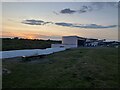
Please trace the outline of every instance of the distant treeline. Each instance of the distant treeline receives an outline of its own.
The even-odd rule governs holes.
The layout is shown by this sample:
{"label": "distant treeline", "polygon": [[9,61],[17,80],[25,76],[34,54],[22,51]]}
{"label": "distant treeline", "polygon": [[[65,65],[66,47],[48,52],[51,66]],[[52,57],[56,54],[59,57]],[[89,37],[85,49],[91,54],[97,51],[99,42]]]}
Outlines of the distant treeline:
{"label": "distant treeline", "polygon": [[62,42],[63,41],[57,41],[48,39],[48,40],[33,39],[26,39],[20,38],[22,39],[16,38],[11,38],[13,39],[9,38],[0,38],[1,41],[2,39],[2,51],[14,50],[27,49],[41,49],[50,48],[51,46],[51,44],[57,44],[58,42],[58,44]]}

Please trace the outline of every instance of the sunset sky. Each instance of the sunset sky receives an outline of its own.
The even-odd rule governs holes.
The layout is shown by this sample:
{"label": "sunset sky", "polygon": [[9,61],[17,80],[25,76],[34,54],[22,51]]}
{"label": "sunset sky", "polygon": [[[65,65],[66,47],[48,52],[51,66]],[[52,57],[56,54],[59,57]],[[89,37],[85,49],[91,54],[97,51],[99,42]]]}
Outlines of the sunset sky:
{"label": "sunset sky", "polygon": [[62,36],[76,35],[81,37],[94,38],[112,40],[118,40],[118,10],[117,3],[113,2],[65,2],[43,2],[45,3],[39,2],[3,2],[2,5],[2,26],[3,30],[2,33],[2,37],[17,37],[33,39],[35,38],[42,39],[47,39],[60,40]]}

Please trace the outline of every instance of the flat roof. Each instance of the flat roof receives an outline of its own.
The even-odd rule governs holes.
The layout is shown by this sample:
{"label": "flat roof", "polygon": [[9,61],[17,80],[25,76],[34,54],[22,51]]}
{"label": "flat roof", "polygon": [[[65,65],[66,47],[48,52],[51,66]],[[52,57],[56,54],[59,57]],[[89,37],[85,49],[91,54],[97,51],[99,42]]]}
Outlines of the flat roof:
{"label": "flat roof", "polygon": [[99,39],[91,38],[80,37],[78,36],[75,35],[71,36],[62,36],[62,38],[66,38],[73,37],[78,38],[78,41],[80,39],[85,40],[83,39],[92,40],[97,40]]}
{"label": "flat roof", "polygon": [[78,36],[61,36],[64,37],[77,37],[78,39]]}
{"label": "flat roof", "polygon": [[79,39],[85,39],[87,38],[76,36],[61,36],[64,38],[75,37]]}

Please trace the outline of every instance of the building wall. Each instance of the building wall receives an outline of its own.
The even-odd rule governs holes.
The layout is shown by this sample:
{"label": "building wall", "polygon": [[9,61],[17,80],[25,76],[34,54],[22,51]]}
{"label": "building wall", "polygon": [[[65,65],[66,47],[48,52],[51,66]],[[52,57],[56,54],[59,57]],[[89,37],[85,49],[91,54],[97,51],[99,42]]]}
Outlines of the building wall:
{"label": "building wall", "polygon": [[66,48],[77,48],[77,45],[63,45],[65,49]]}
{"label": "building wall", "polygon": [[21,57],[24,56],[24,57],[29,56],[44,55],[52,54],[52,53],[66,50],[66,48],[48,48],[44,49],[34,49],[22,50],[18,50],[4,51],[0,51],[0,59],[7,58]]}
{"label": "building wall", "polygon": [[62,37],[62,44],[68,45],[66,44],[71,45],[77,45],[78,41],[77,43],[78,39],[78,37],[76,36],[66,36]]}
{"label": "building wall", "polygon": [[77,48],[77,45],[73,45],[63,44],[53,44],[52,43],[51,48]]}

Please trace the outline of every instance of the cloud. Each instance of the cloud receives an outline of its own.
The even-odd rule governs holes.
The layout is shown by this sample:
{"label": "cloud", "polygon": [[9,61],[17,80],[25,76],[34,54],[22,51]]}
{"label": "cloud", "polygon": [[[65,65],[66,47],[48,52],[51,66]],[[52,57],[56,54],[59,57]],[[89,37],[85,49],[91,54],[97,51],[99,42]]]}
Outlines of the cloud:
{"label": "cloud", "polygon": [[113,28],[117,26],[118,25],[112,25],[106,26],[94,24],[78,24],[68,23],[62,22],[60,23],[54,23],[57,25],[62,26],[71,27],[82,28],[95,29],[100,29],[109,28]]}
{"label": "cloud", "polygon": [[[84,6],[86,5],[82,6],[79,10],[72,10],[69,8],[64,9],[59,12],[62,14],[69,14],[80,13],[84,13],[90,11],[92,11],[92,7],[88,6]],[[55,14],[56,14],[56,13],[55,12]]]}
{"label": "cloud", "polygon": [[54,23],[57,25],[64,26],[68,26],[69,27],[74,25],[70,23],[66,23],[62,22],[63,23]]}
{"label": "cloud", "polygon": [[48,22],[40,20],[28,19],[26,20],[24,20],[20,23],[31,25],[45,25],[50,23],[55,25],[69,27],[82,28],[94,29],[98,29],[111,28],[117,27],[117,25],[112,25],[106,26],[94,24],[76,24],[72,23],[60,22],[54,22],[56,23],[52,22]]}
{"label": "cloud", "polygon": [[82,24],[80,25],[74,25],[74,27],[83,28],[96,29],[101,29],[108,28],[112,28],[116,27],[116,25],[112,25],[106,26],[94,24],[85,24],[87,25]]}
{"label": "cloud", "polygon": [[79,13],[83,13],[88,12],[93,10],[94,9],[90,6],[83,5],[85,6],[82,6],[80,10],[78,10]]}
{"label": "cloud", "polygon": [[[84,5],[83,5],[79,8],[81,9],[73,10],[70,8],[66,8],[62,10],[59,12],[53,12],[54,14],[59,15],[59,13],[62,14],[70,14],[79,13],[79,14],[88,12],[95,11],[102,9],[106,7],[109,7],[118,8],[118,2],[85,2]],[[120,8],[120,5],[119,6]]]}
{"label": "cloud", "polygon": [[23,24],[34,25],[44,25],[49,23],[53,23],[51,22],[45,22],[41,20],[38,20],[31,19],[27,20],[23,20],[22,22]]}
{"label": "cloud", "polygon": [[67,8],[62,10],[61,9],[60,13],[65,14],[72,14],[76,12],[75,10],[71,10],[70,8]]}

